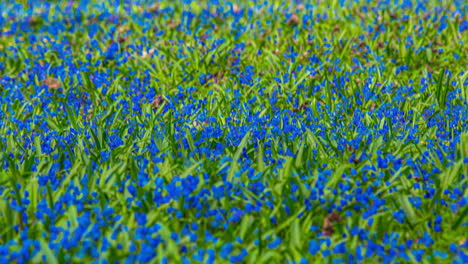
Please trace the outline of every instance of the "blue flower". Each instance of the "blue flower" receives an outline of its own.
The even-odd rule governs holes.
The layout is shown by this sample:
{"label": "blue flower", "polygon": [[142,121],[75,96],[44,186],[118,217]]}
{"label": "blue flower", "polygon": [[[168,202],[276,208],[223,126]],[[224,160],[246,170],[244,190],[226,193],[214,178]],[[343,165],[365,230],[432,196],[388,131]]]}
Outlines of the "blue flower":
{"label": "blue flower", "polygon": [[346,245],[346,243],[344,242],[342,242],[338,244],[333,248],[333,253],[336,254],[343,254],[347,252]]}
{"label": "blue flower", "polygon": [[247,250],[246,249],[242,249],[240,253],[237,255],[231,256],[229,260],[230,260],[231,263],[236,263],[243,262],[245,258],[248,254]]}
{"label": "blue flower", "polygon": [[274,240],[268,244],[268,248],[271,249],[276,249],[280,244],[281,246],[282,240],[278,237],[276,237],[275,240]]}
{"label": "blue flower", "polygon": [[233,245],[230,243],[228,243],[223,246],[222,247],[220,252],[220,256],[224,259],[227,259],[232,251],[233,249]]}
{"label": "blue flower", "polygon": [[112,134],[109,138],[109,145],[111,149],[112,150],[113,150],[118,147],[124,144],[123,143],[122,139],[117,135],[115,134]]}
{"label": "blue flower", "polygon": [[393,213],[393,215],[395,219],[396,220],[401,223],[405,223],[404,222],[406,218],[406,213],[402,210],[401,209]]}
{"label": "blue flower", "polygon": [[315,256],[320,250],[321,249],[321,245],[315,240],[311,240],[309,243],[309,247],[308,249],[309,253]]}
{"label": "blue flower", "polygon": [[195,261],[203,262],[204,257],[205,253],[205,250],[203,249],[198,249],[197,253],[193,255],[193,259],[197,260]]}
{"label": "blue flower", "polygon": [[137,222],[138,225],[143,226],[146,224],[147,220],[146,214],[144,213],[135,213],[135,218]]}

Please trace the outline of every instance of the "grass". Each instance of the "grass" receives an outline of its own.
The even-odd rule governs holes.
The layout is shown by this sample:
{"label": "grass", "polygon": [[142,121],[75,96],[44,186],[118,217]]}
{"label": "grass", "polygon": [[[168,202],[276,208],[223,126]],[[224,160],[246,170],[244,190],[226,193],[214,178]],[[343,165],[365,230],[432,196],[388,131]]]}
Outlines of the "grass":
{"label": "grass", "polygon": [[1,3],[0,64],[0,198],[0,259],[4,262],[80,263],[85,262],[216,263],[413,263],[465,263],[468,259],[467,174],[468,170],[467,29],[466,5],[455,1],[397,2],[333,1],[329,2],[255,1],[133,1],[91,1],[62,2],[25,1],[21,4]]}

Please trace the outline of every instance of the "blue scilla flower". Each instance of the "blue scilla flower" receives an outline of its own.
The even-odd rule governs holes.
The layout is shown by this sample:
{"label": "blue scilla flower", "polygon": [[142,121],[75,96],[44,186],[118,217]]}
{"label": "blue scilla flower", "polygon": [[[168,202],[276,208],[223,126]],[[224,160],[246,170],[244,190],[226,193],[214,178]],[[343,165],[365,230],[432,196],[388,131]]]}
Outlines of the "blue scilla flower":
{"label": "blue scilla flower", "polygon": [[226,244],[221,247],[220,256],[225,259],[227,259],[232,251],[233,251],[233,245],[230,243],[228,243]]}
{"label": "blue scilla flower", "polygon": [[396,220],[401,223],[405,223],[404,222],[406,218],[406,214],[405,211],[404,211],[400,209],[400,210],[397,211],[393,213],[393,215],[395,219]]}
{"label": "blue scilla flower", "polygon": [[236,263],[243,262],[245,258],[248,254],[247,250],[243,248],[239,254],[237,255],[231,256],[229,260],[230,260],[231,263]]}
{"label": "blue scilla flower", "polygon": [[101,151],[101,154],[100,152],[102,159],[103,162],[107,162],[109,160],[110,156],[111,153],[108,151]]}
{"label": "blue scilla flower", "polygon": [[99,29],[99,25],[97,24],[92,24],[88,26],[87,27],[87,31],[90,38],[91,39],[93,39],[96,34],[98,33]]}
{"label": "blue scilla flower", "polygon": [[282,241],[280,237],[276,237],[275,240],[274,240],[267,245],[269,249],[275,249],[280,245],[282,244]]}
{"label": "blue scilla flower", "polygon": [[195,261],[203,262],[205,254],[205,250],[203,249],[198,249],[198,251],[193,255],[193,259],[197,260]]}
{"label": "blue scilla flower", "polygon": [[137,222],[138,225],[143,226],[145,225],[147,221],[147,217],[145,213],[135,213],[135,218]]}
{"label": "blue scilla flower", "polygon": [[310,254],[315,255],[321,250],[321,244],[316,240],[311,240],[309,243],[309,245],[308,250]]}
{"label": "blue scilla flower", "polygon": [[109,136],[109,145],[111,149],[112,150],[124,144],[121,138],[116,134],[113,134]]}
{"label": "blue scilla flower", "polygon": [[346,245],[346,243],[344,242],[342,242],[338,244],[333,248],[333,253],[336,254],[343,254],[347,252]]}
{"label": "blue scilla flower", "polygon": [[417,261],[422,261],[424,253],[425,253],[425,250],[424,249],[420,249],[418,250],[412,250],[411,252],[413,256],[414,256]]}
{"label": "blue scilla flower", "polygon": [[110,59],[115,59],[115,57],[117,54],[119,50],[119,44],[116,42],[112,42],[110,46],[108,47],[106,52],[104,54],[105,58],[109,60]]}
{"label": "blue scilla flower", "polygon": [[442,216],[438,215],[438,217],[437,215],[434,221],[434,230],[437,232],[441,232],[442,230],[442,220],[443,220]]}
{"label": "blue scilla flower", "polygon": [[449,247],[449,249],[452,253],[456,253],[458,250],[458,248],[456,244],[455,243],[451,243]]}

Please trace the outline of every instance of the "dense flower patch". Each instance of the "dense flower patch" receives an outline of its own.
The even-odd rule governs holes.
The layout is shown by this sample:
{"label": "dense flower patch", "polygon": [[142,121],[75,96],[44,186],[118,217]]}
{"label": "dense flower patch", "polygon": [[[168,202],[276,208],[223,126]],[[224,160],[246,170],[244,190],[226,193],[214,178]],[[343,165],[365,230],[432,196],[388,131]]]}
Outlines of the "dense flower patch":
{"label": "dense flower patch", "polygon": [[463,1],[161,1],[36,1],[14,4],[9,1],[0,3],[0,166],[0,262],[95,263],[133,262],[172,263],[410,263],[468,263],[468,132],[467,11]]}

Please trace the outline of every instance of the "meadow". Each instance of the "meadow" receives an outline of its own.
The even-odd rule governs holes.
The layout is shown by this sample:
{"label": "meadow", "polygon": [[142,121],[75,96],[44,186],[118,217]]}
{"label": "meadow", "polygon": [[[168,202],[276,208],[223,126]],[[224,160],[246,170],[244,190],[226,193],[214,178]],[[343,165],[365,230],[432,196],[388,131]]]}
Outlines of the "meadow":
{"label": "meadow", "polygon": [[271,0],[190,1],[106,0],[49,1],[0,1],[0,263],[353,263],[468,263],[468,6],[462,1],[359,0],[301,1]]}

